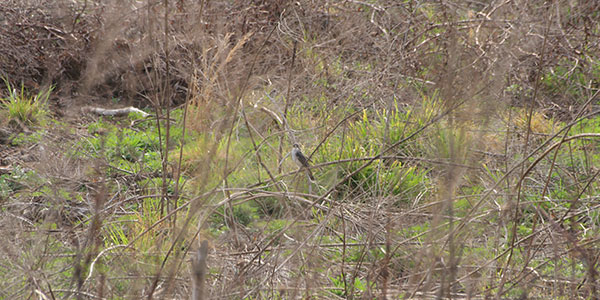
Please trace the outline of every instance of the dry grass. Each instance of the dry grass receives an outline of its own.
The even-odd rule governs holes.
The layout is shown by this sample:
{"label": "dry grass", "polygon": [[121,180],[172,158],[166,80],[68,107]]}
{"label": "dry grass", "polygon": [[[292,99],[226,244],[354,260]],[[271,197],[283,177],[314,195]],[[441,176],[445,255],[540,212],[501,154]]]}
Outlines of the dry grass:
{"label": "dry grass", "polygon": [[[264,1],[12,1],[0,9],[0,75],[34,90],[54,84],[54,111],[72,110],[94,99],[112,99],[152,108],[156,118],[119,127],[141,132],[148,121],[158,128],[161,167],[152,172],[144,171],[145,160],[136,161],[140,171],[125,170],[108,158],[109,145],[95,152],[88,150],[96,133],[85,128],[95,118],[86,116],[47,126],[17,146],[0,145],[0,165],[11,165],[9,176],[0,178],[2,217],[0,227],[0,298],[87,298],[178,299],[192,296],[191,271],[195,278],[207,278],[201,294],[210,299],[248,298],[473,299],[598,299],[598,167],[598,128],[586,123],[598,114],[599,30],[598,4],[586,1],[423,2],[417,1]],[[314,161],[317,184],[311,184],[284,159],[293,142],[300,142]],[[208,240],[207,272],[203,274],[196,254],[203,240]],[[197,135],[194,141],[173,138],[171,127]],[[173,117],[175,107],[183,110],[186,117]]]}

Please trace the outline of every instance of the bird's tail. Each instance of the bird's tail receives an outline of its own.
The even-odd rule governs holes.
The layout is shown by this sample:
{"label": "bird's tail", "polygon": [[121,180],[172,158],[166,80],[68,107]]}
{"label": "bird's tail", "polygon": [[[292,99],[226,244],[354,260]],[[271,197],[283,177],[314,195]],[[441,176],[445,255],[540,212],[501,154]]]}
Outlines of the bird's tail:
{"label": "bird's tail", "polygon": [[309,168],[305,168],[311,181],[315,181],[315,179],[310,169]]}

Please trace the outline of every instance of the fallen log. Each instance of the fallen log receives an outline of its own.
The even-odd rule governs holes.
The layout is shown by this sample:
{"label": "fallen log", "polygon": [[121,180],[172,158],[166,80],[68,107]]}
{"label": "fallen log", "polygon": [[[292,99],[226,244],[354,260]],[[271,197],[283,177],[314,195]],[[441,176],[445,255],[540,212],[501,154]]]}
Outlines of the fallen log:
{"label": "fallen log", "polygon": [[149,116],[151,115],[139,109],[132,106],[116,109],[106,109],[98,107],[92,107],[88,106],[82,108],[82,111],[86,113],[93,113],[98,115],[107,116],[125,116],[129,114],[130,113],[137,113],[141,114],[144,118]]}

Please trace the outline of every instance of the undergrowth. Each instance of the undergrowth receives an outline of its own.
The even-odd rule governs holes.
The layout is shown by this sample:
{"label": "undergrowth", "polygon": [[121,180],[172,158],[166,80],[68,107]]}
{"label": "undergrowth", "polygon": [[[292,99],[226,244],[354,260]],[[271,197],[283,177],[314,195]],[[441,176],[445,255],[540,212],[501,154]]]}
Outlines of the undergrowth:
{"label": "undergrowth", "polygon": [[[28,59],[38,67],[6,72],[0,105],[0,155],[0,233],[4,238],[0,251],[0,298],[116,298],[271,299],[309,298],[336,299],[480,299],[598,299],[599,176],[598,51],[593,38],[600,28],[595,5],[582,1],[476,3],[360,1],[334,2],[273,0],[248,3],[241,1],[133,3],[113,1],[76,3],[61,9],[73,20],[53,19],[60,8],[49,2],[46,9],[35,3],[10,2],[23,10],[0,8],[31,39],[22,52],[4,51],[16,61],[27,61],[27,45],[57,59],[44,70],[37,55]],[[109,105],[136,104],[150,114],[109,117],[90,114],[73,103],[88,103],[94,95],[114,100]],[[297,142],[310,162],[314,182],[291,160],[290,149]],[[22,45],[20,34],[7,35],[12,26],[0,33],[5,45]],[[24,75],[39,81],[42,73],[53,88],[36,88]],[[22,16],[32,16],[52,23],[38,26]],[[0,59],[0,67],[16,64]],[[43,19],[37,12],[49,10]],[[18,90],[12,82],[23,82]]]}

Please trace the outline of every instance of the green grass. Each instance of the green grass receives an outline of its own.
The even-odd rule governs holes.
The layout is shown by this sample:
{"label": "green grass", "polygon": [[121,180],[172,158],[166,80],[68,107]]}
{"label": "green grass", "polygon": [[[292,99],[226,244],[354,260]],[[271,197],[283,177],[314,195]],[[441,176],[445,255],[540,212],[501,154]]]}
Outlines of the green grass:
{"label": "green grass", "polygon": [[[450,159],[451,152],[458,152],[462,161],[467,155],[462,148],[452,149],[452,139],[456,147],[468,147],[471,142],[466,130],[449,129],[446,122],[439,122],[413,141],[400,145],[387,159],[377,160],[357,173],[337,188],[339,201],[352,202],[355,206],[367,203],[376,196],[394,197],[393,203],[396,208],[407,208],[418,198],[427,200],[436,183],[432,179],[435,168],[401,159],[412,155],[425,156],[437,155],[439,159]],[[397,143],[424,125],[440,109],[430,105],[415,109],[400,109],[397,105],[391,109],[363,111],[360,117],[349,122],[344,133],[332,135],[313,157],[315,165],[344,159],[348,161],[322,167],[314,170],[319,183],[327,188],[333,182],[330,177],[341,178],[355,172],[367,162],[364,158],[374,157],[391,144]],[[162,187],[159,133],[154,121],[141,121],[134,127],[130,126],[132,120],[138,120],[139,116],[132,115],[126,118],[100,118],[87,126],[88,136],[74,142],[74,156],[101,158],[111,165],[134,174],[146,174],[134,180],[135,184],[148,194],[156,193]],[[142,261],[161,261],[170,245],[163,233],[169,230],[166,222],[146,231],[161,219],[159,198],[148,198],[141,201],[126,204],[133,213],[113,218],[102,230],[104,248],[127,244],[137,239],[133,245],[139,251],[152,254],[135,256]],[[233,205],[233,219],[249,232],[276,238],[271,247],[286,246],[287,239],[280,236],[281,231],[292,223],[280,198],[264,197]],[[184,170],[180,185],[190,180],[191,187],[183,191],[187,197],[197,192],[193,187],[201,183],[191,180],[204,171],[202,159],[209,156],[214,161],[211,176],[201,179],[210,186],[219,186],[224,163],[226,139],[209,135],[188,135],[185,140],[183,164]],[[569,199],[576,195],[571,191],[572,179],[561,175],[562,169],[555,169],[547,196],[555,200],[551,204],[539,201],[540,191],[530,188],[522,191],[523,202],[532,203],[523,207],[523,216],[517,227],[518,239],[531,234],[536,208],[559,212],[567,208]],[[268,177],[257,162],[249,136],[244,127],[237,127],[230,151],[230,166],[237,166],[230,172],[229,183],[232,187],[244,186]],[[486,191],[481,182],[500,180],[505,173],[482,164],[483,179],[470,178],[458,192],[459,198],[453,202],[456,217],[465,218],[478,197]],[[383,260],[386,256],[381,247],[349,247],[343,254],[340,248],[329,248],[322,253],[321,259],[349,264],[374,263]],[[356,296],[377,288],[377,282],[368,282],[364,277],[336,274],[328,277],[333,288],[329,292],[344,297],[346,292]],[[561,147],[558,158],[560,163],[567,162],[566,166],[578,169],[585,168],[584,145],[596,143],[595,141],[573,141],[574,147]],[[483,244],[463,245],[462,259],[482,264],[496,254],[489,246],[494,240],[489,238]],[[423,219],[420,223],[404,227],[393,234],[395,238],[408,239],[421,235],[413,241],[419,244],[429,242],[430,220]],[[219,207],[210,218],[209,232],[217,238],[230,231],[224,216],[231,214],[225,207]],[[317,209],[312,209],[311,219],[301,222],[307,226],[316,226],[326,221],[329,227],[338,231],[342,223],[335,218],[328,221],[326,213]],[[85,201],[81,193],[72,193],[61,188],[51,191],[47,186],[38,190],[40,196],[51,194],[65,201],[78,202]],[[418,267],[420,263],[418,257],[406,257],[404,249],[397,249],[392,258],[396,261],[387,267],[402,269],[400,263]],[[182,131],[179,126],[172,126],[171,167],[176,162]],[[3,174],[0,183],[4,197],[23,189]],[[259,153],[266,158],[277,157],[277,139],[266,140]],[[600,123],[592,120],[581,123],[573,132],[588,132],[597,130]],[[17,145],[29,145],[41,141],[41,134],[19,136]],[[369,239],[367,232],[345,237],[345,243],[368,243]],[[323,233],[319,238],[320,243],[340,243],[340,235]],[[285,231],[290,238],[302,239],[305,233],[296,226]],[[514,251],[513,264],[522,264],[525,258],[523,251]],[[96,267],[103,272],[112,272],[107,261],[99,260]],[[298,122],[297,126],[306,126],[313,122],[307,112]],[[486,229],[470,228],[470,235],[486,236]],[[29,175],[13,173],[11,178],[21,183]],[[269,159],[264,162],[271,170],[277,169],[278,161]],[[176,109],[173,113],[176,123],[181,123],[181,111]],[[553,272],[554,264],[548,264],[539,269],[544,272]],[[107,168],[106,176],[117,176],[121,172]],[[222,196],[210,196],[206,203],[221,200]],[[448,224],[440,224],[436,231],[448,231]],[[167,193],[174,193],[174,181],[169,182]],[[140,274],[151,273],[151,269],[135,268]],[[287,250],[280,253],[285,258],[294,251]],[[545,260],[533,260],[532,264],[542,264]],[[523,293],[515,287],[510,294]],[[315,111],[323,111],[318,105],[311,108]],[[290,184],[292,177],[280,179]],[[124,266],[122,271],[132,272],[131,268]],[[301,111],[300,107],[293,107],[291,111]],[[264,189],[277,192],[273,186]],[[588,224],[598,223],[597,217]],[[320,113],[312,117],[324,118]],[[299,185],[289,185],[299,190]],[[215,148],[216,154],[208,155]],[[564,273],[565,267],[557,266]],[[304,276],[301,270],[296,276]],[[179,205],[186,202],[181,198]]]}
{"label": "green grass", "polygon": [[24,84],[22,84],[20,89],[13,87],[7,79],[3,78],[9,95],[0,99],[0,105],[3,109],[8,117],[8,121],[19,122],[25,125],[43,125],[49,113],[47,102],[53,87],[41,90],[36,94],[32,94],[25,90]]}
{"label": "green grass", "polygon": [[590,60],[590,57],[586,55],[581,55],[577,62],[564,58],[558,61],[556,65],[552,67],[542,76],[541,81],[544,89],[551,94],[555,94],[562,95],[571,99],[581,99],[580,102],[587,98],[583,87],[592,86],[597,88],[600,84],[600,66],[596,61]]}
{"label": "green grass", "polygon": [[[275,13],[278,19],[272,35],[263,34],[272,27],[249,14],[255,6],[234,13],[244,18],[215,24],[227,1],[204,1],[202,9],[212,16],[188,25],[186,11],[200,11],[195,4],[156,6],[147,14],[165,9],[170,39],[146,34],[146,28],[160,28],[160,23],[128,19],[139,14],[119,14],[131,29],[113,28],[116,35],[91,57],[81,56],[82,62],[98,62],[98,86],[58,81],[56,87],[75,86],[78,92],[104,91],[107,106],[120,106],[147,97],[157,102],[189,100],[193,111],[185,123],[181,106],[170,111],[169,146],[166,150],[165,122],[132,114],[125,117],[85,117],[54,124],[47,104],[53,88],[33,92],[4,80],[0,127],[10,124],[11,144],[0,145],[0,166],[10,165],[9,173],[0,175],[1,232],[7,241],[0,254],[0,298],[27,298],[42,292],[49,298],[82,297],[88,294],[74,294],[94,263],[94,273],[80,291],[109,299],[149,298],[150,285],[157,283],[153,298],[184,298],[189,296],[189,260],[201,239],[210,240],[208,287],[212,298],[284,299],[289,298],[360,299],[416,297],[446,298],[452,282],[459,298],[593,298],[587,262],[594,258],[600,225],[598,195],[599,140],[595,137],[570,141],[541,158],[547,146],[539,146],[560,141],[550,137],[581,109],[594,113],[595,106],[581,107],[599,85],[598,54],[588,40],[599,28],[590,14],[559,1],[553,10],[541,2],[516,10],[475,3],[471,5],[405,2],[390,6],[379,0],[325,5],[317,2],[281,12],[270,11],[275,5],[258,6],[261,15]],[[287,155],[293,142],[298,142],[311,157],[316,182],[309,182]],[[600,118],[594,116],[572,127],[568,135],[600,132]],[[113,68],[105,56],[132,59],[133,65]],[[229,24],[243,24],[250,34],[246,44],[236,44],[242,37]],[[103,17],[89,5],[78,18]],[[155,41],[162,49],[135,47],[137,41]],[[510,20],[530,20],[525,31],[510,25]],[[563,19],[546,24],[551,17],[537,12],[563,15]],[[61,31],[33,27],[51,37]],[[540,52],[542,38],[551,38],[544,52]],[[177,22],[171,23],[169,7],[176,10]],[[64,32],[77,34],[79,22]],[[176,83],[171,95],[161,87]],[[279,123],[264,107],[287,122]],[[530,101],[535,104],[532,117],[528,119]],[[567,35],[561,36],[560,25],[566,25]],[[486,16],[485,25],[477,21],[479,15]],[[457,277],[449,277],[454,262]],[[447,113],[455,103],[465,104]],[[539,158],[529,173],[523,174]]]}
{"label": "green grass", "polygon": [[[80,146],[74,155],[88,157],[104,158],[109,164],[120,169],[132,172],[156,172],[160,170],[162,166],[161,153],[161,146],[159,136],[159,132],[154,121],[150,120],[139,121],[135,127],[130,127],[131,120],[140,120],[140,116],[136,114],[131,114],[127,118],[111,121],[101,118],[87,126],[87,130],[93,137],[79,141]],[[178,126],[172,126],[170,134],[171,146],[176,146],[181,139],[183,132],[182,128]],[[165,130],[161,130],[163,144],[165,139]],[[189,142],[193,138],[189,135],[185,138]],[[109,169],[108,172],[116,172]]]}

